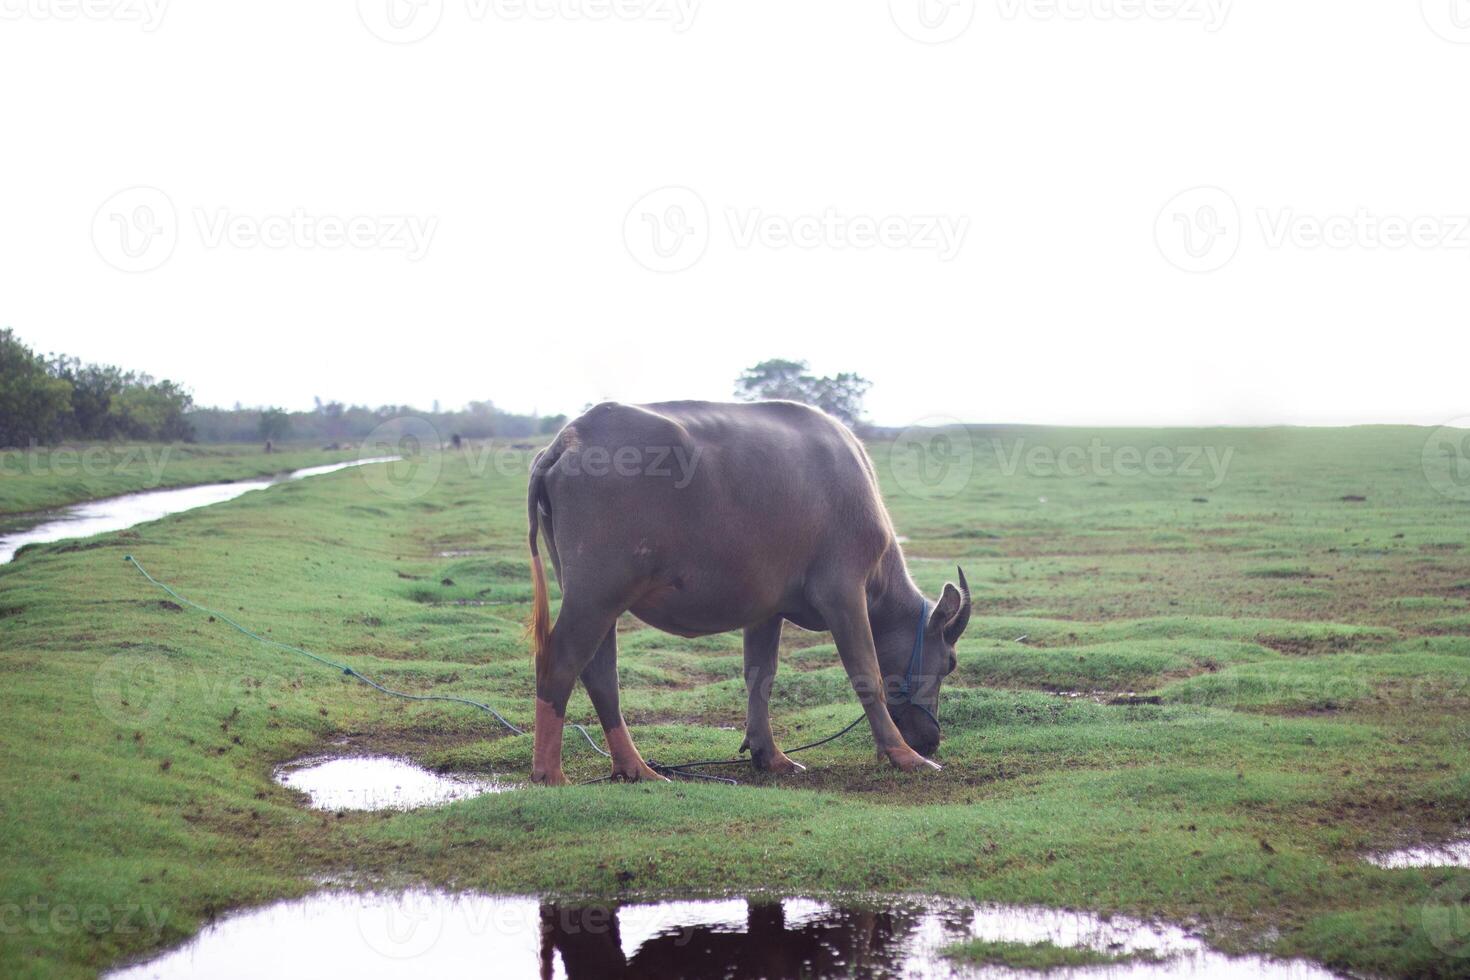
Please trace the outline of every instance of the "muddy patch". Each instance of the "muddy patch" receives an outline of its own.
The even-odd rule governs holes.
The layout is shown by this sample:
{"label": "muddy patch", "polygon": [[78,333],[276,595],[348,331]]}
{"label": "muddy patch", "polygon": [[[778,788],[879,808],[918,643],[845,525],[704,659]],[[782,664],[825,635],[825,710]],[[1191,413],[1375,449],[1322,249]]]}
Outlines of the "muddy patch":
{"label": "muddy patch", "polygon": [[275,780],[281,785],[305,793],[314,809],[342,811],[406,810],[440,805],[481,795],[513,789],[514,785],[493,778],[437,773],[416,765],[405,758],[385,756],[351,756],[347,757],[312,757],[276,769]]}
{"label": "muddy patch", "polygon": [[1313,963],[1253,957],[1232,958],[1216,952],[1186,929],[1125,918],[1040,908],[979,905],[940,899],[900,898],[841,901],[762,897],[616,904],[559,903],[535,898],[416,891],[400,893],[324,893],[229,916],[211,925],[187,945],[148,962],[112,973],[111,977],[386,976],[410,967],[418,975],[581,978],[654,977],[935,977],[956,975],[1037,976],[997,966],[963,965],[946,954],[961,943],[1046,944],[1088,951],[1107,959],[1103,966],[1068,969],[1072,977],[1286,977],[1308,980],[1333,976]]}

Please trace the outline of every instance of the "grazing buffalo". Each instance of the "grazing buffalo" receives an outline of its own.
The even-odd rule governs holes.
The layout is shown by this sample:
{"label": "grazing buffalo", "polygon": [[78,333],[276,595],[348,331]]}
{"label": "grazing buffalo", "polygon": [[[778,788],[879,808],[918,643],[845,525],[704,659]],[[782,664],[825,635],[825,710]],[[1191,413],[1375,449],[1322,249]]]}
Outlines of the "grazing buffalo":
{"label": "grazing buffalo", "polygon": [[[626,610],[651,626],[686,638],[743,629],[748,706],[746,743],[758,768],[784,773],[801,769],[775,745],[767,707],[783,621],[832,633],[844,667],[864,707],[879,754],[904,771],[939,767],[927,759],[940,742],[937,711],[940,680],[956,667],[954,646],[969,620],[971,604],[963,573],[931,604],[910,579],[868,455],[853,434],[836,419],[803,404],[775,401],[744,404],[673,402],[642,405],[600,404],[568,424],[536,458],[530,474],[528,501],[534,606],[531,630],[535,645],[536,703],[533,782],[564,785],[561,757],[565,705],[580,675],[605,731],[615,779],[659,779],[636,750],[619,709],[615,620]],[[564,596],[554,627],[551,622],[545,573],[537,546],[540,530]]]}

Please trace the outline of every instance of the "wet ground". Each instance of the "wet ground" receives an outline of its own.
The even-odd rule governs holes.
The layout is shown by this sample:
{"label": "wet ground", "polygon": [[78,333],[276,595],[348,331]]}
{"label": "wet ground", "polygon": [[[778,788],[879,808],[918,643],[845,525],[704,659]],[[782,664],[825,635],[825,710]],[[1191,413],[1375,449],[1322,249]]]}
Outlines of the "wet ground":
{"label": "wet ground", "polygon": [[392,894],[324,893],[225,917],[184,947],[110,975],[115,978],[352,976],[359,978],[413,974],[433,977],[697,978],[1037,976],[998,967],[959,964],[943,955],[945,947],[971,939],[1032,944],[1042,942],[1106,954],[1115,962],[1051,974],[1083,978],[1268,977],[1314,980],[1333,975],[1308,962],[1224,957],[1184,929],[1118,917],[1106,919],[1086,913],[970,904],[943,899],[895,898],[834,902],[797,898],[752,898],[611,905],[557,903],[534,898],[419,891]]}
{"label": "wet ground", "polygon": [[117,531],[177,513],[231,500],[248,492],[290,480],[301,479],[366,464],[391,461],[400,457],[379,457],[306,468],[268,478],[150,491],[91,501],[44,513],[7,519],[18,524],[0,537],[0,565],[10,561],[22,546]]}
{"label": "wet ground", "polygon": [[1392,869],[1442,867],[1470,867],[1470,837],[1463,840],[1449,842],[1444,844],[1415,846],[1368,856],[1367,860],[1380,867]]}
{"label": "wet ground", "polygon": [[402,810],[439,805],[488,793],[512,789],[514,785],[487,778],[435,773],[401,758],[378,756],[361,757],[313,758],[282,767],[275,774],[276,781],[282,785],[306,793],[313,808],[327,810]]}

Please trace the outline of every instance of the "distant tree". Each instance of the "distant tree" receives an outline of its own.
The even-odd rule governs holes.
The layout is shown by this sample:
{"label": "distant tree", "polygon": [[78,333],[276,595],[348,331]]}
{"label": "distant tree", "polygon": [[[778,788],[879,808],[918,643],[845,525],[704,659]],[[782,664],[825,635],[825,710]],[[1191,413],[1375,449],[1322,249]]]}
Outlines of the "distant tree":
{"label": "distant tree", "polygon": [[782,399],[808,402],[808,388],[806,381],[810,380],[807,362],[771,358],[745,370],[737,380],[735,394],[744,400]]}
{"label": "distant tree", "polygon": [[192,406],[192,397],[180,386],[170,381],[156,381],[148,375],[125,375],[129,383],[111,399],[108,412],[108,432],[127,439],[173,441],[193,439],[193,428],[185,415]]}
{"label": "distant tree", "polygon": [[71,410],[71,385],[49,372],[47,362],[26,346],[8,328],[0,331],[0,446],[21,446],[32,442],[43,443],[54,442],[65,434]]}
{"label": "distant tree", "polygon": [[563,414],[559,414],[551,416],[545,416],[540,419],[538,430],[538,434],[548,435],[557,433],[567,423],[567,416]]}
{"label": "distant tree", "polygon": [[260,438],[273,443],[283,441],[291,430],[291,418],[282,408],[270,407],[260,410],[259,430]]}
{"label": "distant tree", "polygon": [[860,424],[864,398],[872,383],[854,373],[842,373],[829,377],[820,377],[809,374],[807,362],[773,359],[762,362],[743,372],[736,382],[735,395],[744,400],[784,399],[802,402],[822,409],[853,428]]}
{"label": "distant tree", "polygon": [[863,400],[872,383],[854,373],[840,373],[832,377],[815,378],[811,380],[810,403],[840,419],[850,427],[855,427],[860,424],[863,408]]}
{"label": "distant tree", "polygon": [[111,411],[112,403],[134,379],[120,368],[101,365],[84,365],[78,358],[61,355],[52,357],[49,367],[53,375],[67,381],[71,386],[71,411],[66,433],[72,437],[107,439],[113,438],[117,434],[113,429],[115,419]]}

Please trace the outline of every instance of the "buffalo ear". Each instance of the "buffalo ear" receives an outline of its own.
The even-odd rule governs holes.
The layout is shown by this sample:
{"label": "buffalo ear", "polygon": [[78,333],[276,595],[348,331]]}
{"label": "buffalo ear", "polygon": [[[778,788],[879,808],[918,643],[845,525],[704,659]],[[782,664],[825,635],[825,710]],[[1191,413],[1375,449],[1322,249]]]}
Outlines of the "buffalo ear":
{"label": "buffalo ear", "polygon": [[957,566],[957,572],[959,580],[959,592],[962,598],[962,604],[956,617],[949,623],[944,632],[945,640],[952,646],[956,643],[964,631],[968,623],[972,608],[972,599],[968,583],[962,568]]}
{"label": "buffalo ear", "polygon": [[953,583],[946,583],[939,600],[932,611],[928,626],[932,630],[946,631],[963,610],[964,600],[959,590]]}

